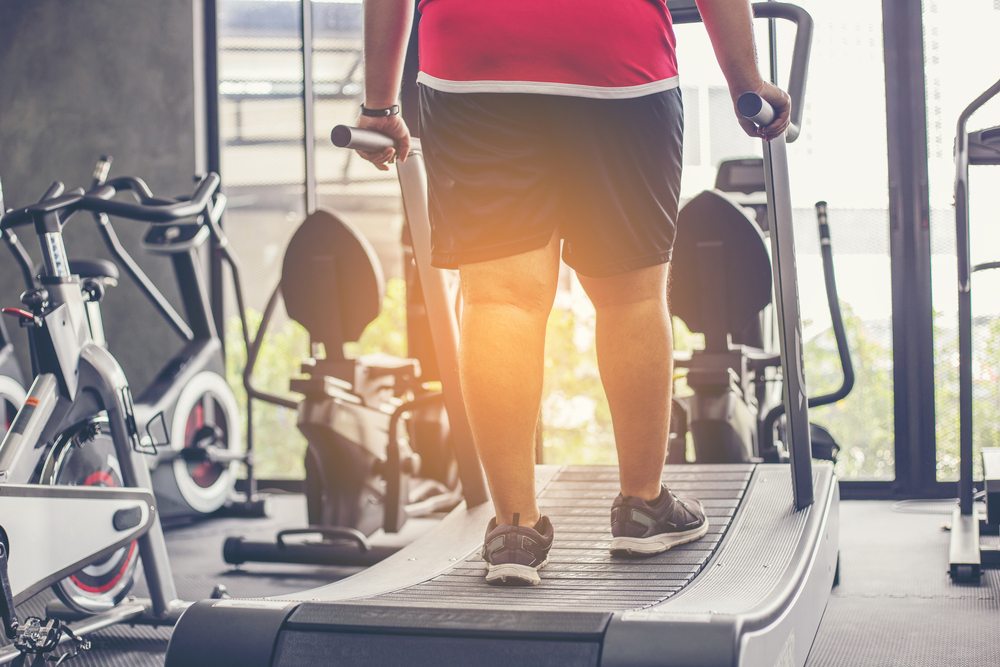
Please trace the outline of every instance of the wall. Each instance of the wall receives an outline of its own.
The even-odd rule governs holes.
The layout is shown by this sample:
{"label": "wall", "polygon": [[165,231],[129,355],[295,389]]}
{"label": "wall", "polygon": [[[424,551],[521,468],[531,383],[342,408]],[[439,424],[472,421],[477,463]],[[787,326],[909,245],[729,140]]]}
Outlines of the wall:
{"label": "wall", "polygon": [[[3,0],[0,4],[0,174],[7,209],[33,203],[53,180],[63,181],[68,188],[89,185],[94,164],[102,153],[114,156],[112,175],[135,175],[145,179],[155,193],[174,195],[192,191],[192,175],[201,167],[200,94],[200,0],[103,0],[99,2],[66,2],[62,0]],[[125,275],[119,286],[110,290],[103,304],[109,346],[127,373],[134,390],[141,391],[181,342]],[[167,259],[145,255],[138,247],[146,225],[123,220],[114,225],[125,246],[178,308],[177,288]],[[81,213],[67,225],[66,242],[70,257],[109,257],[89,215]],[[24,284],[5,246],[0,251],[0,304],[15,307]],[[25,371],[29,373],[26,336],[8,321]],[[27,227],[20,236],[37,262],[39,258],[36,239]]]}

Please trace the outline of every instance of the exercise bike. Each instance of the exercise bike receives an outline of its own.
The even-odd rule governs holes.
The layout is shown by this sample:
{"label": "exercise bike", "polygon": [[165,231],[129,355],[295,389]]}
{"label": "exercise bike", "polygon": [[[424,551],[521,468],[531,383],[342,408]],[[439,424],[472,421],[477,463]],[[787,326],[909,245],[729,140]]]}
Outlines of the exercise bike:
{"label": "exercise bike", "polygon": [[[17,360],[14,354],[14,349],[4,322],[0,318],[0,439],[4,436],[12,423],[17,411],[23,403],[26,396],[24,378]],[[2,235],[5,243],[12,249],[17,247],[18,240],[15,234],[9,230],[3,230]],[[0,187],[0,214],[6,210],[4,206],[2,187]]]}
{"label": "exercise bike", "polygon": [[[46,654],[65,641],[82,645],[79,635],[120,622],[174,623],[185,606],[177,599],[146,457],[155,454],[155,443],[140,428],[127,379],[111,352],[92,338],[85,307],[92,294],[70,268],[62,233],[72,214],[82,210],[157,223],[171,223],[210,215],[219,177],[209,173],[188,200],[174,200],[152,197],[142,180],[124,176],[84,191],[81,187],[65,194],[62,183],[54,183],[37,204],[5,213],[0,220],[0,231],[32,225],[41,247],[43,269],[37,285],[22,294],[23,308],[3,308],[4,315],[16,317],[29,332],[36,374],[25,401],[0,445],[0,623],[12,644],[0,650],[0,664],[11,662],[19,655]],[[14,607],[50,585],[68,611],[92,616],[65,626],[54,621],[34,618],[21,623]],[[151,600],[125,599],[139,573],[139,557]],[[34,276],[26,256],[13,252],[25,276]],[[130,190],[141,203],[112,200],[117,193]]]}
{"label": "exercise bike", "polygon": [[[86,294],[86,317],[91,337],[97,344],[108,347],[100,305],[108,289],[118,284],[120,264],[161,316],[185,342],[183,348],[170,359],[135,400],[136,421],[158,451],[148,459],[161,517],[169,518],[199,516],[215,512],[228,503],[245,515],[262,516],[264,504],[258,499],[243,503],[235,501],[233,494],[239,463],[246,463],[236,400],[226,380],[222,344],[214,324],[199,251],[213,234],[231,264],[236,261],[225,247],[225,238],[217,224],[226,204],[225,196],[218,193],[208,215],[167,226],[151,225],[141,244],[149,253],[170,256],[187,318],[180,316],[121,244],[107,214],[93,212],[98,230],[115,261],[74,258],[68,262],[71,273],[80,277],[81,288]],[[22,265],[27,289],[35,288],[37,279],[34,265],[16,237],[7,241]],[[104,184],[113,159],[105,155],[97,163],[91,188]],[[142,191],[145,198],[154,199],[145,184],[138,180],[132,185]]]}
{"label": "exercise bike", "polygon": [[[787,462],[788,454],[780,420],[785,410],[781,399],[776,316],[772,304],[771,260],[767,239],[767,204],[754,197],[765,190],[762,158],[727,160],[720,165],[714,189],[696,195],[679,211],[672,273],[671,310],[692,332],[704,334],[705,347],[675,361],[676,367],[687,368],[686,381],[693,394],[674,400],[667,463],[685,463],[687,433],[691,434],[697,463]],[[831,404],[847,396],[853,387],[854,374],[837,294],[825,201],[816,204],[826,292],[843,374],[842,386],[830,394],[808,398],[809,407]],[[839,447],[829,432],[819,425],[810,424],[813,458],[835,461]]]}
{"label": "exercise bike", "polygon": [[[370,243],[348,221],[328,211],[322,210],[309,214],[290,240],[284,256],[280,281],[268,302],[255,338],[249,347],[244,383],[250,401],[261,400],[297,411],[299,431],[306,437],[305,480],[308,526],[281,531],[274,542],[253,542],[237,536],[226,539],[223,559],[236,566],[248,561],[351,565],[370,565],[399,550],[399,546],[381,546],[368,540],[376,530],[397,534],[409,518],[448,511],[461,502],[462,494],[443,394],[432,383],[439,378],[423,372],[419,361],[382,354],[349,357],[343,349],[346,342],[357,341],[368,324],[379,315],[386,289],[381,265]],[[312,357],[302,363],[302,372],[310,377],[291,379],[290,390],[305,396],[300,402],[263,392],[253,385],[253,372],[267,328],[280,298],[288,315],[310,333]],[[318,535],[322,539],[303,542],[286,539],[298,535]]]}
{"label": "exercise bike", "polygon": [[[149,458],[153,484],[161,517],[200,516],[218,511],[232,499],[240,463],[246,463],[237,401],[226,379],[223,345],[213,319],[201,254],[207,239],[214,238],[232,268],[236,263],[218,223],[227,201],[220,192],[203,216],[166,225],[151,225],[141,242],[147,253],[170,257],[187,319],[181,317],[122,246],[106,213],[93,212],[97,227],[110,253],[160,314],[184,342],[184,346],[162,367],[151,384],[135,398],[136,419],[140,426],[156,425],[147,430],[151,438],[158,435],[158,456]],[[71,262],[86,288],[97,294],[86,303],[92,338],[104,342],[103,321],[100,314],[100,295],[118,280],[118,268],[111,262],[92,260]],[[113,159],[104,155],[96,166],[92,188],[105,183]],[[263,515],[263,504],[258,500],[252,508],[242,507],[245,513]],[[143,182],[134,183],[148,201],[152,196]]]}
{"label": "exercise bike", "polygon": [[[4,436],[12,423],[17,411],[23,403],[25,398],[24,381],[20,368],[15,357],[8,333],[2,320],[0,320],[0,439]],[[0,209],[2,209],[2,201],[0,201]]]}

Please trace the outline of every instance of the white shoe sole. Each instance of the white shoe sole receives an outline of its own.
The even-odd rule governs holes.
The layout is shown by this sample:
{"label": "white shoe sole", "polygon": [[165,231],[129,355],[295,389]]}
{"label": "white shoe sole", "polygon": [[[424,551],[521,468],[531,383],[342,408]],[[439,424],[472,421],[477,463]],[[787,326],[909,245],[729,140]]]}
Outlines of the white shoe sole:
{"label": "white shoe sole", "polygon": [[510,564],[488,565],[488,572],[486,576],[486,583],[492,583],[498,582],[501,584],[519,584],[538,585],[540,581],[537,571],[543,567],[548,563],[548,558],[538,566],[534,567],[517,564]]}
{"label": "white shoe sole", "polygon": [[706,534],[709,524],[707,517],[704,524],[692,530],[676,533],[665,533],[643,538],[618,537],[611,540],[610,550],[613,554],[617,552],[625,552],[629,554],[652,555],[666,551],[673,547],[693,541],[698,539]]}

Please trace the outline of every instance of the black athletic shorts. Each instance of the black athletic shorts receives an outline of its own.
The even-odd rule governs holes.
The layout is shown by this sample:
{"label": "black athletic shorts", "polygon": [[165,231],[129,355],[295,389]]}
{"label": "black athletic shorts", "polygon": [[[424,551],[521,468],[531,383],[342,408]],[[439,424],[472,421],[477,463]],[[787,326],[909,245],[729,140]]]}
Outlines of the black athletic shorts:
{"label": "black athletic shorts", "polygon": [[680,88],[641,97],[626,99],[599,99],[533,94],[480,93],[464,94],[446,93],[420,85],[421,141],[428,173],[433,265],[446,268],[515,255],[546,246],[557,226],[563,241],[563,261],[584,276],[603,277],[669,262],[674,241],[682,165],[683,114]]}

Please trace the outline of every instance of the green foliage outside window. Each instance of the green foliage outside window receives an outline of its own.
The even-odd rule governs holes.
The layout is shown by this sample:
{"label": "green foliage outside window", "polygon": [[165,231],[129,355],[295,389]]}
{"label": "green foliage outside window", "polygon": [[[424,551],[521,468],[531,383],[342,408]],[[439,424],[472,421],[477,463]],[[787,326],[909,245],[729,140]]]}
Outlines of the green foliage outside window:
{"label": "green foliage outside window", "polygon": [[[973,460],[974,477],[982,480],[982,461],[978,454],[981,447],[1000,447],[1000,379],[1000,319],[992,319],[986,322],[975,321],[973,329],[973,441],[976,455]],[[959,437],[960,431],[959,396],[958,339],[953,329],[951,335],[939,324],[940,314],[935,315],[935,383],[937,462],[937,476],[939,480],[959,479]],[[981,347],[978,343],[985,336],[986,341]]]}
{"label": "green foliage outside window", "polygon": [[[834,404],[810,409],[810,420],[827,428],[842,448],[836,470],[840,478],[892,479],[894,475],[894,431],[892,351],[867,333],[864,322],[856,315],[850,305],[842,302],[841,308],[856,379],[854,389],[848,397]],[[839,387],[843,377],[833,330],[829,329],[804,344],[804,361],[807,387],[810,395],[828,394]]]}

